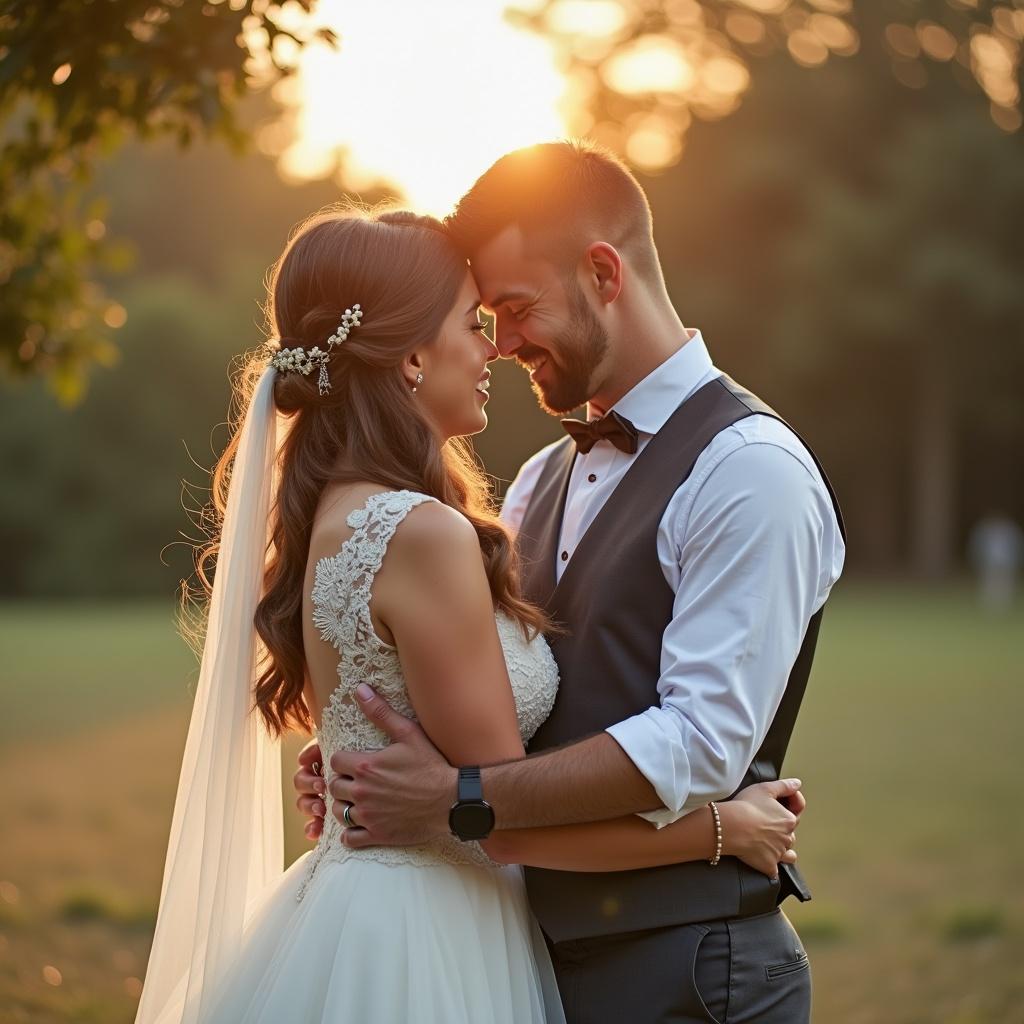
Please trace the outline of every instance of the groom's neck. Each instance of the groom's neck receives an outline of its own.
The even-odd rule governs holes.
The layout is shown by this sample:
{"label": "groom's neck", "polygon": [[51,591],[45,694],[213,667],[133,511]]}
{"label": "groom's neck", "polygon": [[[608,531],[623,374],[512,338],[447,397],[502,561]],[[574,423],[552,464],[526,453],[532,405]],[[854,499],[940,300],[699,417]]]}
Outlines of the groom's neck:
{"label": "groom's neck", "polygon": [[625,299],[613,330],[609,329],[608,371],[587,405],[590,418],[603,415],[640,382],[689,342],[690,334],[684,326],[666,294],[662,292],[653,294],[638,293]]}

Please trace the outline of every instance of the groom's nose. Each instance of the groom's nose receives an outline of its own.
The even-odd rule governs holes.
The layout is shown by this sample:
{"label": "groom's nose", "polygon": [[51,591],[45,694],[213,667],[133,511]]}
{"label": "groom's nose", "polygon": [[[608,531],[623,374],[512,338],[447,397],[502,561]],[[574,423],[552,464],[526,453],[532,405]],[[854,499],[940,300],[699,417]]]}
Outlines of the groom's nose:
{"label": "groom's nose", "polygon": [[495,321],[494,342],[501,357],[508,358],[514,355],[523,344],[523,340],[516,327],[514,319],[498,316]]}

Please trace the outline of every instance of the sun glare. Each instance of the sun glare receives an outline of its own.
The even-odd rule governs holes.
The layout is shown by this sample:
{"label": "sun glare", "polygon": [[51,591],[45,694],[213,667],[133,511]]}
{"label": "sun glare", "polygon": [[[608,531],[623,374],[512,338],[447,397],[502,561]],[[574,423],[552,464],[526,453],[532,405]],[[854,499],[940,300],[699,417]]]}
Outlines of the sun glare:
{"label": "sun glare", "polygon": [[[565,135],[567,130],[558,106],[566,87],[549,42],[506,22],[504,0],[357,0],[321,0],[316,9],[316,20],[334,29],[341,39],[337,51],[316,43],[307,48],[300,59],[297,78],[287,85],[286,99],[295,106],[293,138],[280,154],[281,172],[296,179],[321,178],[343,167],[339,180],[347,192],[357,192],[381,184],[399,191],[404,202],[421,213],[445,214],[482,171],[505,150]],[[282,149],[280,136],[263,140],[267,149]]]}

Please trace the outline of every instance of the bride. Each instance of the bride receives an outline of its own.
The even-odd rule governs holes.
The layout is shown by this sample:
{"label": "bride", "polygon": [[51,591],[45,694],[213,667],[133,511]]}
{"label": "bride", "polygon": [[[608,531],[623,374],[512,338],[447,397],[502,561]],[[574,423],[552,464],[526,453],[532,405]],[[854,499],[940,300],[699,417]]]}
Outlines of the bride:
{"label": "bride", "polygon": [[[357,686],[368,682],[397,708],[420,721],[437,747],[455,764],[486,764],[524,756],[524,744],[550,713],[558,674],[542,633],[557,627],[519,596],[515,548],[491,508],[487,483],[463,438],[485,428],[490,363],[498,354],[477,315],[480,299],[470,273],[437,221],[400,211],[370,215],[330,210],[311,217],[293,234],[270,276],[267,313],[274,344],[248,362],[238,384],[240,424],[214,472],[218,534],[204,556],[215,556],[201,671],[177,793],[153,948],[137,1018],[139,1024],[290,1022],[521,1024],[564,1020],[543,939],[528,910],[520,868],[498,862],[510,848],[519,862],[605,871],[610,849],[618,868],[711,858],[716,847],[707,807],[639,840],[635,819],[517,833],[515,844],[448,839],[423,847],[350,849],[331,814],[317,847],[283,870],[279,737],[288,729],[315,730],[325,762],[336,749],[372,749],[388,742],[354,704]],[[794,858],[777,783],[750,787],[720,807],[724,849],[769,875]]]}

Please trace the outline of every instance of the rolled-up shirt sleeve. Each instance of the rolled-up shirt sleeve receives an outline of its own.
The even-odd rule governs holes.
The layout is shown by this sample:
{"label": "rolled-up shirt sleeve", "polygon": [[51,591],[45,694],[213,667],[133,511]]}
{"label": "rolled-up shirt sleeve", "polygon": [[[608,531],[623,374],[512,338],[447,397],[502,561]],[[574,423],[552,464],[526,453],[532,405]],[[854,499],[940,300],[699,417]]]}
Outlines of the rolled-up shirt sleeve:
{"label": "rolled-up shirt sleeve", "polygon": [[693,482],[693,502],[671,527],[665,542],[673,544],[678,573],[672,618],[663,637],[658,693],[660,704],[607,729],[655,789],[665,809],[642,815],[661,827],[713,799],[724,799],[736,790],[765,737],[776,713],[811,617],[823,603],[841,568],[843,552],[830,499],[819,476],[791,452],[773,443],[741,444],[703,471],[704,477]]}

